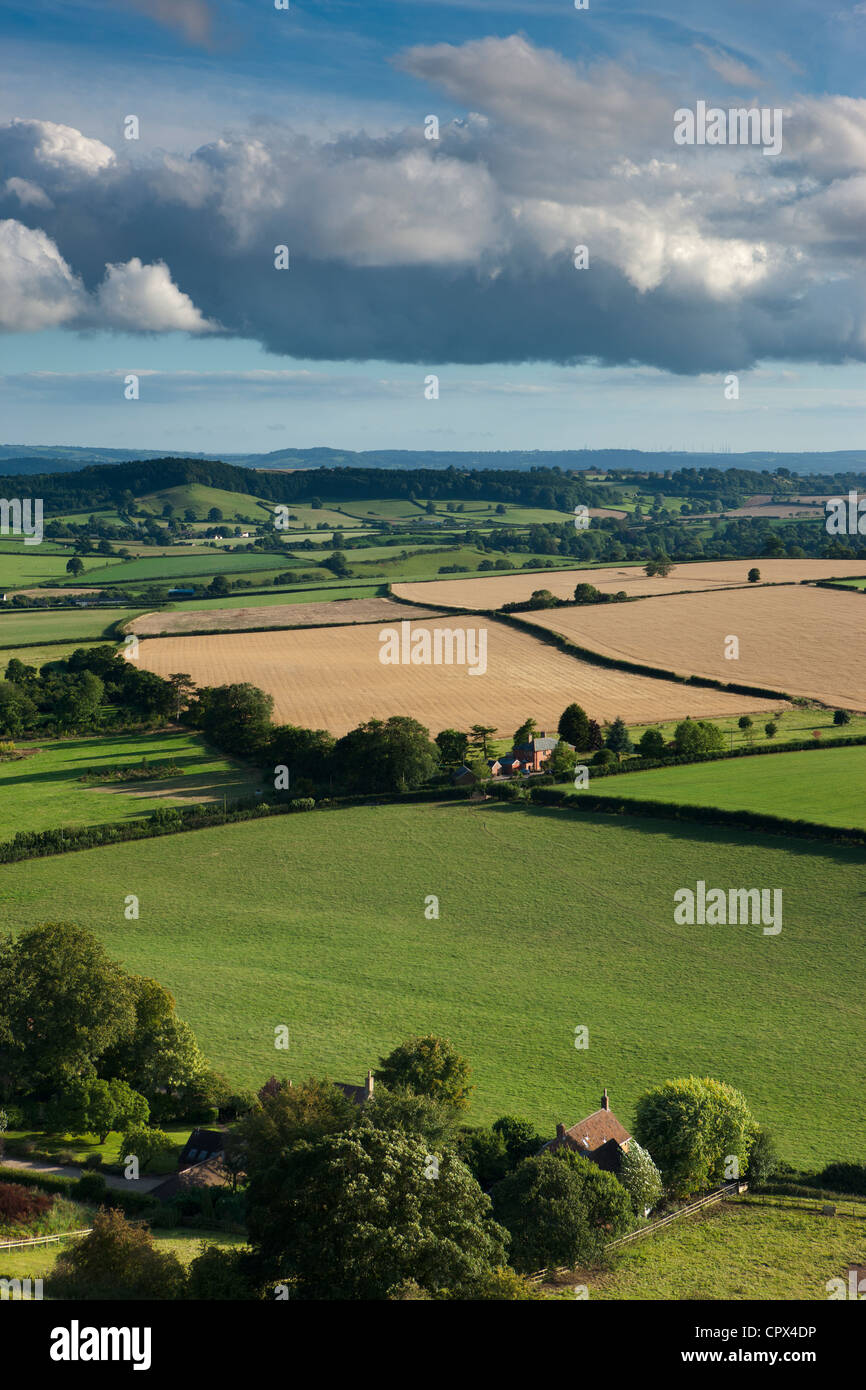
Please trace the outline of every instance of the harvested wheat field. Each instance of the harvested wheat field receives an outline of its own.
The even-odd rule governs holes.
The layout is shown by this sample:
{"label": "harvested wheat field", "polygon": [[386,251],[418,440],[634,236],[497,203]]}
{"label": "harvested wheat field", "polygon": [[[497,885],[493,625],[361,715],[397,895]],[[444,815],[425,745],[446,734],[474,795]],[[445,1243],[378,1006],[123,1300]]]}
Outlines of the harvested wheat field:
{"label": "harvested wheat field", "polygon": [[[677,595],[642,603],[567,608],[527,614],[523,617],[603,654],[664,667],[684,676],[692,674],[772,688],[851,709],[866,710],[866,660],[863,637],[866,626],[866,604],[861,593],[803,587],[767,588],[753,586],[745,590]],[[725,642],[731,634],[739,639],[739,660],[725,659]]]}
{"label": "harvested wheat field", "polygon": [[443,580],[392,585],[393,592],[401,598],[448,607],[499,608],[502,604],[529,599],[534,590],[544,588],[561,598],[571,598],[577,582],[590,582],[602,592],[625,591],[628,596],[650,596],[748,585],[748,571],[755,566],[760,569],[762,583],[795,582],[835,577],[844,578],[866,575],[866,561],[805,559],[759,560],[737,560],[728,561],[701,561],[676,564],[667,578],[645,576],[643,566],[615,566],[593,570],[573,569],[534,573],[518,573],[462,580]]}
{"label": "harvested wheat field", "polygon": [[212,608],[148,613],[132,621],[126,630],[141,636],[198,632],[208,629],[215,631],[240,631],[258,628],[275,628],[279,629],[329,625],[340,626],[356,623],[392,623],[403,618],[414,620],[437,616],[428,608],[394,604],[384,597],[303,604],[282,604],[244,608]]}
{"label": "harvested wheat field", "polygon": [[[177,671],[188,672],[200,686],[249,681],[274,695],[276,721],[327,729],[339,736],[368,718],[407,715],[417,718],[432,731],[484,722],[508,733],[530,714],[545,728],[555,727],[564,706],[576,700],[599,722],[619,715],[633,722],[688,716],[699,717],[776,709],[777,703],[605,669],[578,661],[526,633],[474,616],[450,622],[452,631],[472,629],[487,633],[487,673],[470,676],[468,666],[382,665],[379,625],[144,640],[140,644],[140,666],[164,676]],[[435,630],[436,623],[412,621],[411,631]]]}

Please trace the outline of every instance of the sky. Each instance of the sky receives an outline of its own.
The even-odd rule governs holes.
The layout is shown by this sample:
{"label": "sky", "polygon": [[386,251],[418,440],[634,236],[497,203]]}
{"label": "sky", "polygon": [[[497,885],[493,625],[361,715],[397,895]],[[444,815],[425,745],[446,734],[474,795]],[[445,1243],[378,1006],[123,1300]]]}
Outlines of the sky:
{"label": "sky", "polygon": [[[466,449],[615,447],[720,451],[860,448],[866,391],[866,0],[680,0],[643,7],[607,0],[500,0],[307,0],[71,0],[5,0],[0,15],[0,442],[236,453],[299,447]],[[756,144],[714,134],[682,140],[684,110],[700,125],[700,105],[764,111],[765,129]]]}

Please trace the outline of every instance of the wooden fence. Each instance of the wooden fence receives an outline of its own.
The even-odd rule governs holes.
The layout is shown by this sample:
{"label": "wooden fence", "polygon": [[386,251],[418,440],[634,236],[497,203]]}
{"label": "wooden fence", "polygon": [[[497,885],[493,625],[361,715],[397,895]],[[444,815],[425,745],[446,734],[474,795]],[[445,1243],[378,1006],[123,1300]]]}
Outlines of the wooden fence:
{"label": "wooden fence", "polygon": [[76,1230],[53,1235],[25,1239],[17,1241],[0,1242],[0,1251],[15,1248],[28,1248],[60,1241],[71,1237],[89,1234],[93,1228],[82,1228]]}
{"label": "wooden fence", "polygon": [[[603,1249],[610,1250],[618,1248],[655,1231],[721,1200],[730,1195],[738,1192],[740,1185],[737,1181],[732,1181],[678,1210],[607,1243]],[[574,1271],[566,1267],[560,1267],[552,1271],[545,1269],[528,1276],[531,1283],[538,1283],[552,1275],[569,1275]]]}

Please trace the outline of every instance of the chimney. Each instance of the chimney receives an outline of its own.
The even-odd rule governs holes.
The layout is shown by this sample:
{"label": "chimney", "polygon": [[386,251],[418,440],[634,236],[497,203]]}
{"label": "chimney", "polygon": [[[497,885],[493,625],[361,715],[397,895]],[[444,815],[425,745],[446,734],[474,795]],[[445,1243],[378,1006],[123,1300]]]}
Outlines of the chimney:
{"label": "chimney", "polygon": [[601,1109],[606,1111],[610,1111],[610,1106],[608,1094],[607,1090],[605,1087],[603,1094],[601,1102]]}
{"label": "chimney", "polygon": [[369,1069],[368,1071],[365,1084],[366,1095],[368,1099],[373,1096],[374,1086],[374,1078],[372,1073]]}
{"label": "chimney", "polygon": [[558,1123],[557,1126],[556,1136],[558,1140],[563,1140],[566,1134],[566,1130],[563,1123]]}

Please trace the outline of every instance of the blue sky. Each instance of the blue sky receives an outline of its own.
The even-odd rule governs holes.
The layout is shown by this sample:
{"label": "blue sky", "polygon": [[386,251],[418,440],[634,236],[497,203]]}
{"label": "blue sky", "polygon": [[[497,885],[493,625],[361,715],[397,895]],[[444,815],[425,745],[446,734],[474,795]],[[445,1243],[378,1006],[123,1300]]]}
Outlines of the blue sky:
{"label": "blue sky", "polygon": [[[4,75],[0,98],[0,394],[4,441],[238,452],[305,446],[467,449],[604,446],[728,449],[858,447],[866,347],[866,278],[861,231],[866,215],[866,2],[818,6],[798,0],[695,0],[643,9],[597,0],[578,12],[570,1],[322,0],[279,11],[263,0],[7,0],[0,14]],[[673,110],[697,103],[783,109],[786,141],[777,160],[753,148],[680,148],[673,143]],[[127,373],[140,375],[140,399],[123,399]],[[274,269],[275,245],[289,245],[290,270]],[[425,400],[424,380],[438,375],[439,400]],[[574,268],[574,245],[589,247],[589,266]],[[123,138],[127,116],[138,117],[139,139]],[[439,140],[424,139],[427,116],[438,118]]]}

